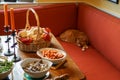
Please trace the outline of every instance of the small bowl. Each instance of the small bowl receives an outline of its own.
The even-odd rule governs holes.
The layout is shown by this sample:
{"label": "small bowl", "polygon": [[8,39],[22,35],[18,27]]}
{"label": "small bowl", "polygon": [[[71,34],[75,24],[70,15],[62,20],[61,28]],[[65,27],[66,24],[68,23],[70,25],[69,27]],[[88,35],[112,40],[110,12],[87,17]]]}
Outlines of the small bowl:
{"label": "small bowl", "polygon": [[3,79],[7,78],[8,76],[11,72],[13,68],[13,67],[7,71],[3,73],[0,73],[0,80]]}
{"label": "small bowl", "polygon": [[[45,77],[45,76],[49,70],[52,65],[52,62],[48,61],[49,60],[45,60],[34,58],[28,58],[24,59],[21,63],[21,66],[24,72],[28,74],[30,77],[35,78],[40,78]],[[42,64],[47,64],[47,67],[44,67],[46,68],[40,71],[37,71],[33,72],[35,71],[25,70],[25,68],[26,66],[31,63],[37,61],[39,61],[42,60]]]}
{"label": "small bowl", "polygon": [[[8,76],[11,72],[14,66],[12,62],[12,65],[9,69],[5,71],[0,73],[0,80],[3,79],[5,79],[7,76],[8,78]],[[3,56],[0,56],[0,61],[5,62],[3,61],[7,61],[7,57]],[[8,62],[9,64],[9,61]],[[6,64],[6,66],[7,66],[7,65]]]}
{"label": "small bowl", "polygon": [[[66,59],[66,55],[67,55],[65,51],[59,49],[53,48],[42,48],[37,51],[37,55],[43,59],[48,60],[54,63],[52,64],[55,65],[56,65],[60,63]],[[56,55],[52,55],[55,56],[51,58],[49,57],[48,57],[50,53],[51,54],[52,53],[48,51],[51,51],[51,50],[56,51],[57,51],[58,54],[62,54],[63,56],[59,58],[57,57],[58,58],[53,58],[56,57]],[[45,57],[44,51],[46,51],[47,49],[48,53],[47,51],[48,55],[47,57],[46,55]],[[53,51],[53,53],[54,53],[54,52]]]}

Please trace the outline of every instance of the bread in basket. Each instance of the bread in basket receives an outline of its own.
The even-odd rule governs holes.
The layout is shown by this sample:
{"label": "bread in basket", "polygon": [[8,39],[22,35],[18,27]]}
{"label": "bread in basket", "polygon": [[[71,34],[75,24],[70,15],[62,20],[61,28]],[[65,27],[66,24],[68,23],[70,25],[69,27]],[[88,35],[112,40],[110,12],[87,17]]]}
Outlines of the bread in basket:
{"label": "bread in basket", "polygon": [[[27,10],[26,17],[26,24],[25,29],[22,30],[18,32],[17,37],[16,37],[19,48],[21,51],[30,52],[35,52],[39,49],[45,47],[49,47],[50,46],[51,38],[51,32],[49,28],[41,28],[40,25],[39,18],[37,14],[34,9],[30,8]],[[28,17],[29,19],[29,12],[32,11],[33,12],[37,22],[37,26],[30,26],[29,21]]]}

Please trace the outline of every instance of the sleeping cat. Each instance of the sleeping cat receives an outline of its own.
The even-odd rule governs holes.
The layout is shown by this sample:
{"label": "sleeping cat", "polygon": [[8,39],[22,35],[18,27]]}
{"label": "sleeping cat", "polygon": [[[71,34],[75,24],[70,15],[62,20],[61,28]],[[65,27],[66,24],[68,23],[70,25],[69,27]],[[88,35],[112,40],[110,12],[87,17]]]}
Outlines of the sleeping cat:
{"label": "sleeping cat", "polygon": [[60,35],[60,39],[67,42],[74,43],[82,48],[82,51],[86,51],[84,50],[88,48],[87,44],[88,46],[88,38],[84,32],[79,32],[81,31],[73,29],[69,29],[67,30]]}

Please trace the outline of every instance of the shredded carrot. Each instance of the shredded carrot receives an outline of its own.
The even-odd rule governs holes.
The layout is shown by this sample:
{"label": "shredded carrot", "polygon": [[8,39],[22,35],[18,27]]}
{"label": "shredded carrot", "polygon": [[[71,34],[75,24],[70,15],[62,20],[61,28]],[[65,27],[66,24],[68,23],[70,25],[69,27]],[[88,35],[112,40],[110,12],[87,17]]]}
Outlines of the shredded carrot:
{"label": "shredded carrot", "polygon": [[42,50],[41,52],[44,57],[52,59],[58,59],[63,57],[64,55],[58,51],[56,50],[51,50],[53,49],[49,50]]}

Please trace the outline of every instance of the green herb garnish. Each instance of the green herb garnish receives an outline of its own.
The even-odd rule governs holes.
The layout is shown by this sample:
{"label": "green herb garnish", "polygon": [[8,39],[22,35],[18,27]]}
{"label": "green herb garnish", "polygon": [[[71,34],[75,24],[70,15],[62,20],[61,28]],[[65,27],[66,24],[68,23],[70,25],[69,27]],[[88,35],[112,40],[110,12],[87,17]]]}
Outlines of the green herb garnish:
{"label": "green herb garnish", "polygon": [[0,73],[6,72],[6,71],[10,70],[13,65],[13,62],[10,62],[6,60],[7,61],[2,62],[4,61],[0,61]]}

